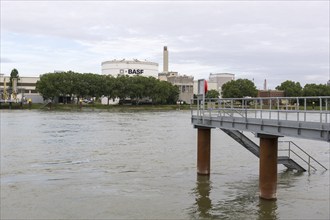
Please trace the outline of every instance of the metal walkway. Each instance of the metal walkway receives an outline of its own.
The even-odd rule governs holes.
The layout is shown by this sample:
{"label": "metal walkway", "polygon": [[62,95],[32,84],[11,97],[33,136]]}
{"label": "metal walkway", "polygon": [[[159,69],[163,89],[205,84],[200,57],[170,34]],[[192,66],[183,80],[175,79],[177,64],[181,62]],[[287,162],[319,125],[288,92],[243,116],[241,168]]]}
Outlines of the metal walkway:
{"label": "metal walkway", "polygon": [[196,126],[219,128],[233,130],[248,131],[256,133],[278,136],[285,136],[302,138],[330,142],[330,96],[325,97],[281,97],[259,98],[225,99],[212,99],[204,100],[201,98],[197,98],[197,109],[191,108],[192,118],[191,116],[192,123]]}
{"label": "metal walkway", "polygon": [[[259,158],[259,146],[239,131],[248,131],[257,134],[266,134],[280,137],[285,136],[302,138],[330,142],[330,110],[329,112],[330,97],[296,97],[292,98],[286,97],[254,98],[232,99],[212,99],[204,100],[200,97],[196,100],[197,108],[195,109],[191,108],[192,119],[192,124],[196,127],[202,127],[219,128]],[[305,168],[296,162],[297,158],[302,162],[307,164],[308,172],[311,169],[316,170],[316,164],[326,170],[327,169],[297,145],[290,141],[287,149],[282,149],[278,151],[288,151],[288,155],[282,156],[278,156],[278,164],[282,164],[288,168],[306,172]],[[289,155],[296,155],[295,160]],[[315,165],[311,165],[313,161]]]}

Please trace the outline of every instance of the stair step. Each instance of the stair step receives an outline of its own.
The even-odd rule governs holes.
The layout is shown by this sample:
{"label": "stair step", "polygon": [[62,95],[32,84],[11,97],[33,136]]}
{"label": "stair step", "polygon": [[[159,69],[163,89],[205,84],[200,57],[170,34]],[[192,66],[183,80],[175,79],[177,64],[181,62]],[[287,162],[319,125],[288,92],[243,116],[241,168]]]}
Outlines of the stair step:
{"label": "stair step", "polygon": [[282,164],[288,168],[289,169],[294,169],[301,172],[305,172],[306,170],[293,160],[287,156],[279,156],[278,159],[278,164]]}

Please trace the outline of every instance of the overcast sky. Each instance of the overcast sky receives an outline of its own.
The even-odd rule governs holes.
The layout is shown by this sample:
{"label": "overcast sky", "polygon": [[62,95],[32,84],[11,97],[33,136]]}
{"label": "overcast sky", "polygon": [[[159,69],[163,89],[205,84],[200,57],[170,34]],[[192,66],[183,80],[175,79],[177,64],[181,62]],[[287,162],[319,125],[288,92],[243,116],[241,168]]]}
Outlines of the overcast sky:
{"label": "overcast sky", "polygon": [[208,78],[210,73],[230,72],[235,74],[236,78],[246,78],[254,81],[258,89],[263,87],[263,80],[267,78],[268,88],[272,89],[285,80],[292,80],[304,84],[309,83],[324,84],[330,79],[329,66],[329,1],[160,1],[16,1],[9,1],[1,0],[1,72],[8,76],[13,68],[18,69],[20,76],[35,76],[56,70],[101,73],[101,62],[114,59],[135,59],[152,61],[159,63],[159,71],[163,70],[162,55],[163,46],[168,46],[169,54],[169,70],[177,71],[181,74],[192,75],[197,79]]}

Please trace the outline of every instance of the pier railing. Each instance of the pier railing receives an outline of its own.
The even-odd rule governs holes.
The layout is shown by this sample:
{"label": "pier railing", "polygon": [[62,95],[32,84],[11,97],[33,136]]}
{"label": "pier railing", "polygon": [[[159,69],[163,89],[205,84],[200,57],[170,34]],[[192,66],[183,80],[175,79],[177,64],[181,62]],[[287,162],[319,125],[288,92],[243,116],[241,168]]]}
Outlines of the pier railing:
{"label": "pier railing", "polygon": [[330,96],[322,96],[318,97],[285,97],[247,98],[249,97],[241,98],[229,98],[203,99],[202,97],[192,100],[192,104],[195,103],[196,107],[191,106],[192,115],[201,116],[202,118],[216,116],[226,116],[251,118],[279,120],[306,122],[311,122],[330,123]]}

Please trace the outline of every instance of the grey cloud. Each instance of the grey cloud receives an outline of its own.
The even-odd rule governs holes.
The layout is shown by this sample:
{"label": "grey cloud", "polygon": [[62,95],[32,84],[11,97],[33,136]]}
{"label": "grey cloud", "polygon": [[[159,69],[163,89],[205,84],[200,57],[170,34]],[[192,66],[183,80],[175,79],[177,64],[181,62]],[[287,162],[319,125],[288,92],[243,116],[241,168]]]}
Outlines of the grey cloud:
{"label": "grey cloud", "polygon": [[115,58],[142,57],[162,63],[162,46],[168,45],[170,53],[170,60],[172,66],[183,67],[185,63],[187,70],[192,63],[202,66],[197,70],[208,74],[210,69],[214,68],[213,72],[227,70],[243,75],[253,75],[257,78],[272,77],[278,81],[288,78],[310,80],[310,72],[318,73],[321,78],[327,80],[329,69],[329,2],[263,1],[265,2],[248,1],[230,2],[226,1],[214,2],[129,2],[101,1],[95,3],[91,1],[77,1],[17,2],[7,2],[2,2],[1,17],[1,31],[27,34],[31,36],[40,35],[52,37],[56,36],[80,43],[85,49],[84,53],[91,53],[107,59]]}
{"label": "grey cloud", "polygon": [[0,57],[0,63],[13,63],[14,61],[8,58],[4,57]]}

